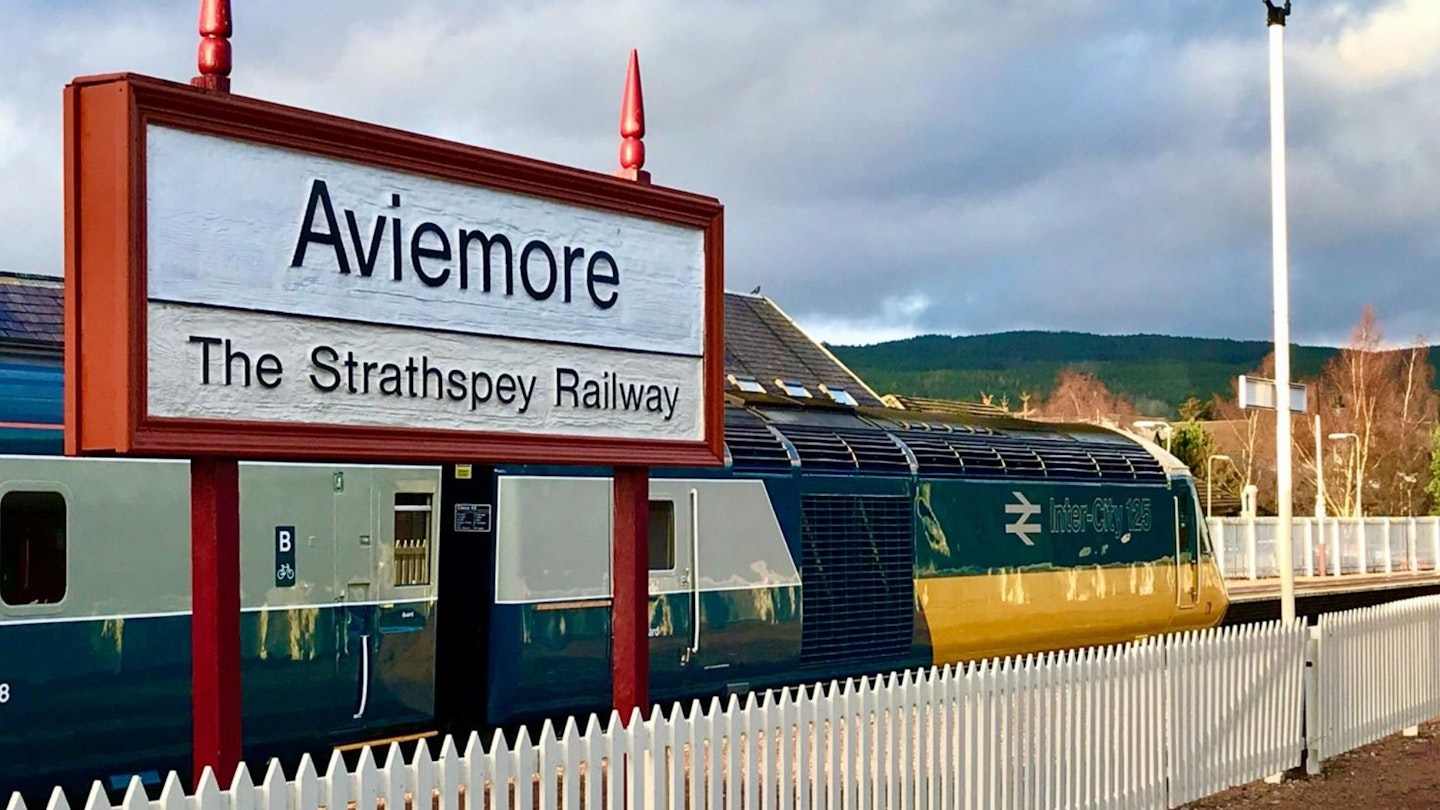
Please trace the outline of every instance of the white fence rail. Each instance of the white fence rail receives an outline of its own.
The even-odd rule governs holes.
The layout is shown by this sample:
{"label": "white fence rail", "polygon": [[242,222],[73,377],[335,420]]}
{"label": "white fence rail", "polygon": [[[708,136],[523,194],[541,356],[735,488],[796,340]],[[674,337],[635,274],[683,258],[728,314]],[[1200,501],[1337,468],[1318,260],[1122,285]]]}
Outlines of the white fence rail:
{"label": "white fence rail", "polygon": [[[548,724],[534,743],[524,733],[513,746],[497,736],[486,750],[473,734],[462,754],[448,738],[436,762],[423,744],[409,763],[393,745],[380,766],[367,748],[353,773],[337,754],[321,776],[307,758],[291,781],[273,764],[258,786],[244,769],[225,792],[209,777],[190,798],[172,773],[158,801],[148,801],[136,781],[119,806],[127,810],[340,810],[376,810],[380,798],[390,810],[500,810],[504,808],[912,808],[1169,808],[1298,765],[1304,745],[1300,724],[1306,627],[1274,622],[1146,640],[1132,644],[851,681],[797,697],[791,692],[737,701],[660,714],[602,730],[593,716],[583,732],[570,723],[558,733]],[[97,783],[85,810],[107,810],[111,805]],[[69,810],[58,793],[47,810]],[[6,810],[25,810],[17,796]]]}
{"label": "white fence rail", "polygon": [[[1437,562],[1440,558],[1440,516],[1340,518],[1296,517],[1292,519],[1291,539],[1294,573],[1298,576],[1338,576],[1349,574],[1437,571]],[[1208,519],[1209,530],[1224,576],[1229,579],[1253,579],[1279,577],[1279,569],[1276,561],[1278,517],[1213,517]]]}
{"label": "white fence rail", "polygon": [[1279,774],[1300,764],[1305,745],[1302,722],[1306,629],[1302,620],[1287,626],[1277,622],[1224,628],[1229,635],[1186,634],[1169,639],[1167,667],[1171,685],[1168,742],[1169,756],[1169,808],[1272,774]]}
{"label": "white fence rail", "polygon": [[1316,729],[1309,735],[1313,759],[1323,760],[1440,716],[1440,596],[1429,596],[1339,613],[1322,615],[1314,629],[1316,670],[1315,705]]}

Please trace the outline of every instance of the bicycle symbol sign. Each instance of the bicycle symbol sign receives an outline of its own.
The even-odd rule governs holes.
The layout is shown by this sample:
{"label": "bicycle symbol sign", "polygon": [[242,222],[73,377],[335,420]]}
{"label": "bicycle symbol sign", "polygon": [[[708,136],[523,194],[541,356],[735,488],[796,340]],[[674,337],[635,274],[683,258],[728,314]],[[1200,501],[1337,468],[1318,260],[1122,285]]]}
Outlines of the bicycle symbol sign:
{"label": "bicycle symbol sign", "polygon": [[275,526],[275,587],[293,587],[297,578],[295,541],[296,535],[294,526]]}

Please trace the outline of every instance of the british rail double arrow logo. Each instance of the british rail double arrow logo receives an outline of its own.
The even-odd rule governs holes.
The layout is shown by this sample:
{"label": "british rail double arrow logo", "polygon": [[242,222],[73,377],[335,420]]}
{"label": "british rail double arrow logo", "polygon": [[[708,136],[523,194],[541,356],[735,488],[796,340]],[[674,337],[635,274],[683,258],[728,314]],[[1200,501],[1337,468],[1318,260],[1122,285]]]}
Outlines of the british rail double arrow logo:
{"label": "british rail double arrow logo", "polygon": [[1042,531],[1042,526],[1028,522],[1041,511],[1041,506],[1031,503],[1020,491],[1012,491],[1012,495],[1017,499],[1019,503],[1006,503],[1005,510],[1007,514],[1018,515],[1014,521],[1006,524],[1006,532],[1017,535],[1026,545],[1033,546],[1034,542],[1029,534]]}

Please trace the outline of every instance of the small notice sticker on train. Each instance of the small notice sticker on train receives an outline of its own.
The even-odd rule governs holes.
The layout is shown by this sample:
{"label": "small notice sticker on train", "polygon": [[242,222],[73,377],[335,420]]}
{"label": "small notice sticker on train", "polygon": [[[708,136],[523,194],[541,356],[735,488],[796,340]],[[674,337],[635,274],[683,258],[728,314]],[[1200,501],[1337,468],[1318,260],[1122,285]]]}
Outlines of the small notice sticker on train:
{"label": "small notice sticker on train", "polygon": [[296,580],[295,526],[275,526],[275,587],[294,587]]}
{"label": "small notice sticker on train", "polygon": [[454,531],[468,533],[482,533],[491,531],[491,504],[476,504],[456,503],[454,511]]}

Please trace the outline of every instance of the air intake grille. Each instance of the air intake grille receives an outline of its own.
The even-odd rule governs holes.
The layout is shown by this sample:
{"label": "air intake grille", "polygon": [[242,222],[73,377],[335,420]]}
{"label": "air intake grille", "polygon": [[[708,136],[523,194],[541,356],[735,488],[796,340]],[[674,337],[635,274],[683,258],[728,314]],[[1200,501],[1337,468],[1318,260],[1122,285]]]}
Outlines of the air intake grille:
{"label": "air intake grille", "polygon": [[860,471],[873,474],[909,475],[911,471],[908,460],[903,451],[886,431],[870,428],[860,429],[786,423],[779,423],[775,426],[796,448],[804,471],[851,472]]}
{"label": "air intake grille", "polygon": [[730,452],[732,469],[741,472],[756,472],[789,473],[792,469],[791,458],[781,442],[761,419],[747,412],[733,409],[727,409],[725,428],[725,442]]}
{"label": "air intake grille", "polygon": [[1117,442],[1032,437],[1013,432],[974,435],[910,429],[894,432],[911,449],[917,460],[919,476],[923,478],[989,478],[1070,481],[1120,480],[1130,482],[1165,482],[1165,474],[1159,462],[1139,445]]}
{"label": "air intake grille", "polygon": [[909,496],[865,496],[812,494],[802,497],[802,556],[803,598],[802,663],[818,663],[886,659],[904,655],[912,642],[914,612],[914,561],[913,512]]}

